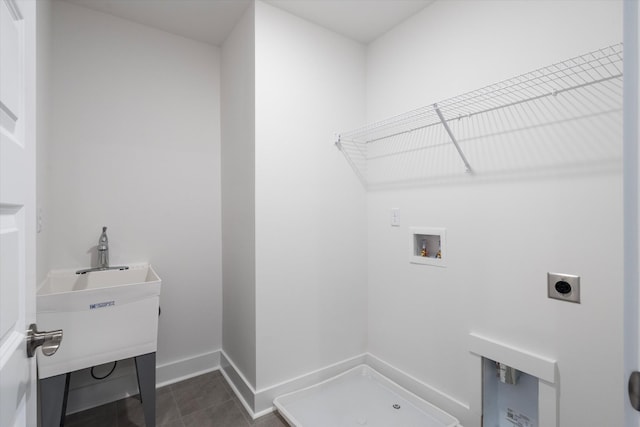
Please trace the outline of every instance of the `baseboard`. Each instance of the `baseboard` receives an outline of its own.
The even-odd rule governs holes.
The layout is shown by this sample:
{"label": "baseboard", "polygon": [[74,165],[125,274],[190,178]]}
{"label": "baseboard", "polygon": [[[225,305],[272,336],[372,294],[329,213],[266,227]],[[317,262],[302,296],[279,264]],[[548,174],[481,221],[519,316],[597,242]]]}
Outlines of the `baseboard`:
{"label": "baseboard", "polygon": [[333,364],[274,385],[256,390],[246,379],[242,373],[228,356],[222,350],[221,355],[221,372],[249,414],[255,419],[274,411],[273,400],[278,396],[293,391],[310,386],[330,378],[344,371],[363,363],[365,358],[365,353]]}
{"label": "baseboard", "polygon": [[[134,364],[133,359],[125,359],[118,362],[112,374],[102,380],[96,380],[91,377],[90,368],[72,372],[69,389],[66,413],[70,414],[82,411],[102,405],[137,394],[138,390]],[[109,363],[95,367],[95,376],[104,376],[109,372],[110,366],[114,363]]]}
{"label": "baseboard", "polygon": [[274,385],[256,390],[246,379],[242,373],[228,356],[222,350],[221,355],[221,372],[249,414],[255,419],[270,412],[274,411],[273,401],[277,396],[308,387],[337,375],[358,365],[366,364],[402,387],[454,415],[468,415],[470,410],[469,405],[423,382],[377,357],[369,353],[364,353]]}
{"label": "baseboard", "polygon": [[326,380],[354,367],[365,363],[366,354],[362,354],[335,363],[310,372],[277,384],[257,390],[255,398],[255,409],[258,414],[273,411],[273,400],[280,395],[311,386],[320,382]]}
{"label": "baseboard", "polygon": [[[219,369],[224,377],[247,411],[254,419],[274,411],[273,401],[277,396],[307,387],[328,379],[356,366],[366,364],[406,389],[446,411],[454,415],[469,412],[469,405],[462,402],[404,372],[370,353],[365,353],[352,357],[273,385],[256,390],[222,349],[207,353],[159,365],[156,369],[157,387],[161,387]],[[119,362],[116,369],[108,378],[98,381],[91,378],[88,369],[74,372],[70,386],[67,410],[68,414],[81,411],[131,396],[138,393],[134,364],[132,358]],[[100,374],[109,369],[108,364],[100,368]]]}
{"label": "baseboard", "polygon": [[205,353],[195,356],[167,363],[157,366],[156,373],[156,383],[158,388],[188,379],[197,376],[220,369],[221,349],[216,351]]}
{"label": "baseboard", "polygon": [[[119,362],[113,373],[103,380],[96,380],[91,377],[89,368],[72,373],[67,404],[67,414],[78,412],[138,394],[137,379],[133,359],[126,359]],[[156,387],[161,387],[209,372],[220,369],[220,350],[202,354],[163,364],[156,367]],[[103,375],[109,371],[111,363],[96,368],[97,377]]]}
{"label": "baseboard", "polygon": [[248,413],[255,419],[254,405],[256,392],[253,386],[246,378],[230,357],[221,349],[220,366],[220,370],[223,376],[234,392]]}

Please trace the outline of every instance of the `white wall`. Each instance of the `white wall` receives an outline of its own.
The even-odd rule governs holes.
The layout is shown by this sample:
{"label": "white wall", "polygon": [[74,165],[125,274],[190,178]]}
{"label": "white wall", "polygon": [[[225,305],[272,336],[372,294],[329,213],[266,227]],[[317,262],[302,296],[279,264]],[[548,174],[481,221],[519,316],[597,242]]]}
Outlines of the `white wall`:
{"label": "white wall", "polygon": [[252,6],[246,11],[224,43],[222,49],[222,242],[223,278],[223,344],[225,352],[254,388],[256,380],[255,240],[255,47],[254,10]]}
{"label": "white wall", "polygon": [[[462,402],[473,401],[467,336],[472,330],[558,360],[561,389],[560,425],[621,425],[621,405],[622,291],[621,179],[619,169],[599,174],[470,182],[365,194],[345,159],[331,144],[334,134],[366,122],[373,121],[467,91],[621,40],[621,7],[618,1],[567,2],[438,1],[366,48],[261,2],[247,11],[219,53],[219,49],[62,2],[54,2],[50,166],[39,170],[39,189],[51,188],[44,220],[50,259],[42,258],[39,275],[48,267],[88,267],[102,225],[109,226],[112,264],[151,261],[163,279],[158,364],[166,364],[215,351],[222,345],[255,392],[367,351]],[[407,264],[410,225],[446,227],[449,248],[447,269]],[[583,303],[575,306],[546,299],[545,272],[555,270],[583,276]],[[480,425],[476,412],[455,413],[467,427]],[[389,209],[400,207],[402,227],[389,227]],[[204,326],[209,339],[188,332]],[[221,284],[221,258],[224,265],[224,290]]]}
{"label": "white wall", "polygon": [[[602,157],[617,156],[618,162],[611,169],[598,173],[546,175],[538,172],[537,178],[506,174],[489,182],[478,177],[452,184],[391,191],[375,191],[368,194],[369,352],[466,405],[476,400],[478,390],[472,388],[477,366],[471,364],[467,336],[472,331],[557,360],[560,386],[560,425],[622,425],[622,282],[622,234],[621,139],[618,131],[609,145],[603,140]],[[369,46],[367,68],[367,118],[370,122],[422,106],[621,41],[621,2],[438,1]],[[408,264],[409,226],[443,227],[447,228],[448,268]],[[579,274],[582,278],[582,304],[576,306],[546,298],[546,273],[550,271]],[[466,427],[480,426],[478,408],[456,413]],[[400,208],[402,225],[396,229],[389,226],[390,208]]]}
{"label": "white wall", "polygon": [[360,354],[366,350],[366,251],[365,192],[343,156],[334,146],[335,132],[358,125],[364,121],[365,51],[362,45],[261,2],[256,2],[256,278],[257,388],[261,389]]}
{"label": "white wall", "polygon": [[473,90],[603,47],[622,42],[621,1],[599,0],[586,2],[560,1],[553,2],[517,0],[508,2],[488,0],[476,2],[466,0],[450,1],[437,1],[369,45],[367,57],[367,112],[368,120],[378,120]]}
{"label": "white wall", "polygon": [[95,246],[103,225],[108,226],[111,265],[149,261],[163,279],[157,360],[159,366],[168,365],[215,352],[221,348],[220,111],[220,57],[218,48],[183,38],[64,2],[54,2],[53,17],[52,97],[51,102],[52,137],[48,148],[50,201],[46,222],[49,229],[51,268],[85,268],[95,262]]}
{"label": "white wall", "polygon": [[[36,154],[36,195],[38,211],[43,213],[43,219],[49,211],[50,203],[49,199],[50,189],[48,185],[49,181],[49,163],[48,158],[50,139],[50,106],[52,39],[52,9],[50,0],[37,1],[36,17],[37,21],[37,39],[36,43],[37,55],[36,63],[37,69],[37,109],[36,113],[37,121],[36,141],[37,145]],[[41,283],[50,269],[50,249],[48,245],[49,228],[47,223],[42,222],[36,237],[36,283]]]}

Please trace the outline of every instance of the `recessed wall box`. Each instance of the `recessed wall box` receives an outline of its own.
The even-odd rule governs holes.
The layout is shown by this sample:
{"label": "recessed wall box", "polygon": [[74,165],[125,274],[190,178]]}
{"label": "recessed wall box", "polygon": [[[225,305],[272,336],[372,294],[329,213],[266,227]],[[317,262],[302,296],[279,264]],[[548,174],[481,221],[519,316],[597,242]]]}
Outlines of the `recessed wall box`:
{"label": "recessed wall box", "polygon": [[[482,398],[483,426],[520,427],[536,427],[542,425],[548,425],[539,422],[540,403],[539,398],[539,378],[516,369],[501,362],[497,362],[483,357],[483,371]],[[517,377],[509,378],[503,377],[510,369],[514,375],[517,371]]]}
{"label": "recessed wall box", "polygon": [[410,227],[410,263],[440,266],[445,268],[447,255],[446,244],[446,230],[443,228],[421,227]]}

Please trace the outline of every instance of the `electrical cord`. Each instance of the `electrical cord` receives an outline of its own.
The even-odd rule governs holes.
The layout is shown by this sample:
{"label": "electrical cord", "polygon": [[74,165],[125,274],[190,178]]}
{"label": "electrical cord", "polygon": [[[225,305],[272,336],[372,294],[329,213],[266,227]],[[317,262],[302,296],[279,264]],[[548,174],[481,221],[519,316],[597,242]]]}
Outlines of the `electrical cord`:
{"label": "electrical cord", "polygon": [[113,366],[109,372],[105,375],[101,377],[97,377],[94,373],[95,366],[90,368],[90,373],[92,377],[93,378],[97,380],[102,380],[110,376],[114,371],[117,365],[117,361],[113,361]]}
{"label": "electrical cord", "polygon": [[[117,365],[117,361],[114,361],[113,367],[111,369],[107,374],[101,377],[97,377],[94,373],[95,366],[90,368],[90,373],[91,377],[97,380],[102,380],[110,376],[114,371]],[[161,314],[161,309],[159,306],[159,311],[158,316],[162,315]]]}

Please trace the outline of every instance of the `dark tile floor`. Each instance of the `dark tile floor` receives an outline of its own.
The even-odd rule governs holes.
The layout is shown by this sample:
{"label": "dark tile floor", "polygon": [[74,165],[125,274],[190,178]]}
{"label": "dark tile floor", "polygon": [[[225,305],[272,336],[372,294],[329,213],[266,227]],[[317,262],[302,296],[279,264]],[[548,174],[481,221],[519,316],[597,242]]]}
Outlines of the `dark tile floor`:
{"label": "dark tile floor", "polygon": [[[218,370],[158,389],[156,393],[156,427],[285,427],[289,425],[275,412],[253,421]],[[142,406],[137,397],[131,397],[67,416],[65,420],[65,427],[92,426],[90,427],[145,427]]]}

